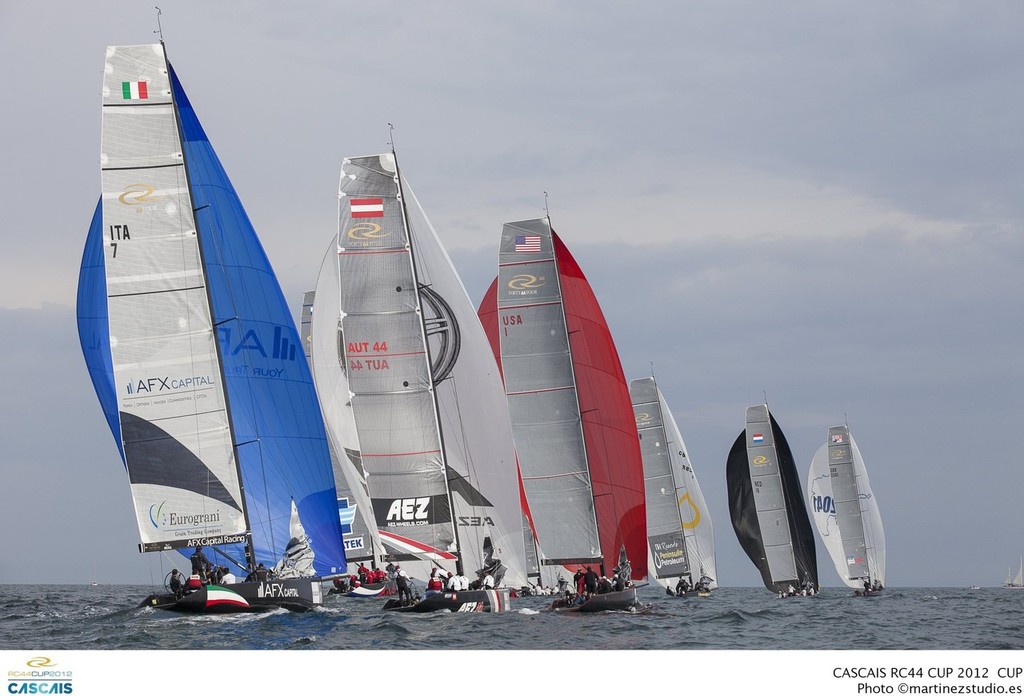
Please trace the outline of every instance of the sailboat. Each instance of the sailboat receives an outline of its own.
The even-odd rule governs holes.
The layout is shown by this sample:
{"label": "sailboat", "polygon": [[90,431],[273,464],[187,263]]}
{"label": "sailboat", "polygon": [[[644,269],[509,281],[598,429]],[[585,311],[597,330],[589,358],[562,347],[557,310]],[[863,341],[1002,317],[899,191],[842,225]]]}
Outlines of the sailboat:
{"label": "sailboat", "polygon": [[1006,589],[1020,589],[1024,588],[1024,557],[1022,557],[1018,570],[1015,576],[1011,580],[1011,574],[1009,569],[1007,573],[1006,578],[1002,587]]}
{"label": "sailboat", "polygon": [[713,529],[710,515],[679,428],[654,376],[630,381],[630,390],[643,459],[646,497],[649,577],[677,597],[676,589],[682,582],[696,594],[706,596],[717,586]]}
{"label": "sailboat", "polygon": [[862,456],[847,425],[828,427],[827,440],[817,451],[812,459],[808,475],[808,501],[814,523],[842,581],[858,596],[872,596],[881,592],[885,584],[885,537],[876,497],[872,492]]}
{"label": "sailboat", "polygon": [[819,588],[813,533],[801,492],[800,480],[788,442],[766,403],[751,406],[746,409],[745,428],[738,436],[728,455],[726,473],[731,522],[742,548],[760,572],[765,587],[783,597],[814,594]]}
{"label": "sailboat", "polygon": [[489,573],[498,581],[496,589],[433,593],[418,602],[390,601],[383,608],[404,611],[505,611],[510,607],[511,589],[526,583],[514,444],[498,368],[462,283],[441,243],[401,174],[393,152],[343,160],[339,192],[339,232],[332,240],[318,276],[312,312],[311,340],[315,379],[327,420],[328,433],[339,452],[350,442],[352,418],[374,526],[389,559],[406,571],[403,558],[459,575],[475,571],[480,581]]}
{"label": "sailboat", "polygon": [[78,287],[78,327],[86,364],[127,473],[143,552],[177,551],[185,555],[202,546],[213,563],[237,568],[242,578],[261,566],[276,571],[271,579],[202,588],[181,597],[169,592],[150,595],[142,605],[187,612],[239,612],[280,607],[304,611],[322,602],[320,579],[346,570],[327,441],[309,369],[301,355],[293,319],[260,242],[171,65],[161,44],[107,47],[104,73],[101,160],[102,194],[86,239]]}
{"label": "sailboat", "polygon": [[[374,522],[351,406],[343,371],[337,358],[332,356],[320,370],[318,395],[330,437],[328,441],[337,493],[338,512],[341,525],[346,556],[349,563],[362,564],[369,563],[374,570],[382,566],[383,547]],[[336,582],[345,596],[363,598],[389,596],[395,594],[395,584],[392,578],[374,582]],[[312,317],[316,291],[307,291],[304,295],[300,321],[300,335],[305,354],[313,373],[317,374],[312,355]],[[328,335],[329,347],[321,346],[318,350],[322,355],[328,350],[335,353],[336,337]]]}
{"label": "sailboat", "polygon": [[[501,367],[511,417],[521,477],[523,512],[529,521],[545,584],[550,586],[582,567],[591,567],[602,575],[611,573],[621,550],[625,549],[633,581],[647,577],[646,517],[641,453],[628,388],[612,337],[593,291],[577,263],[545,217],[503,224],[499,254],[499,271],[480,304],[479,315]],[[592,605],[627,610],[637,605],[635,586]]]}

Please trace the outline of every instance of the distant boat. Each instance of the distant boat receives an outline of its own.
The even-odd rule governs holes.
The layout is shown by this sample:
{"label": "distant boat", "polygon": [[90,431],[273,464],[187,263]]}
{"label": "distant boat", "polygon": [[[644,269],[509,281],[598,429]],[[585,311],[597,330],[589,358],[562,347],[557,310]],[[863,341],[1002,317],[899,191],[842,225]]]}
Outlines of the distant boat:
{"label": "distant boat", "polygon": [[1022,558],[1016,575],[1011,578],[1011,573],[1009,569],[1006,578],[1002,587],[1008,589],[1020,589],[1024,588],[1024,556]]}
{"label": "distant boat", "polygon": [[674,417],[653,376],[630,381],[630,390],[643,457],[647,518],[648,552],[648,578],[674,593],[681,579],[685,578],[687,587],[699,594],[717,587],[714,540],[711,516],[700,488],[686,447]]}
{"label": "distant boat", "polygon": [[[611,333],[596,297],[581,269],[546,217],[505,223],[502,227],[497,278],[491,283],[478,312],[502,370],[521,476],[523,513],[528,521],[544,585],[550,587],[569,578],[577,568],[591,567],[600,575],[612,576],[621,552],[625,548],[632,580],[644,580],[647,575],[646,521],[642,460],[628,387]],[[635,602],[635,592],[622,596],[621,609]]]}
{"label": "distant boat", "polygon": [[365,485],[373,522],[387,558],[414,557],[423,569],[434,565],[458,575],[476,572],[481,581],[489,570],[498,587],[426,596],[414,606],[390,600],[383,608],[398,611],[508,611],[511,588],[526,584],[514,443],[498,368],[472,305],[452,262],[400,172],[394,151],[369,156],[344,158],[340,181],[338,234],[331,241],[318,276],[312,310],[311,349],[317,387],[335,450],[342,453],[357,441],[362,480],[350,483],[351,490]]}
{"label": "distant boat", "polygon": [[885,568],[886,551],[884,531],[876,497],[871,488],[861,453],[847,425],[828,427],[827,440],[817,451],[810,464],[807,486],[810,511],[820,536],[833,561],[840,578],[860,596],[870,596],[882,591],[885,584]]}
{"label": "distant boat", "polygon": [[259,563],[275,570],[274,579],[203,588],[180,598],[169,592],[149,596],[142,605],[188,612],[240,612],[281,606],[302,611],[322,603],[321,578],[343,572],[346,566],[327,442],[309,368],[302,358],[292,315],[256,234],[160,44],[107,47],[102,99],[101,196],[87,237],[78,288],[78,327],[87,367],[129,477],[143,553],[177,550],[188,556],[194,546],[208,547],[209,561],[237,568],[242,578]]}
{"label": "distant boat", "polygon": [[766,588],[781,596],[815,594],[819,588],[813,532],[804,502],[798,472],[786,438],[765,403],[746,408],[745,429],[738,436],[728,456],[726,470],[731,522],[741,546],[760,572]]}

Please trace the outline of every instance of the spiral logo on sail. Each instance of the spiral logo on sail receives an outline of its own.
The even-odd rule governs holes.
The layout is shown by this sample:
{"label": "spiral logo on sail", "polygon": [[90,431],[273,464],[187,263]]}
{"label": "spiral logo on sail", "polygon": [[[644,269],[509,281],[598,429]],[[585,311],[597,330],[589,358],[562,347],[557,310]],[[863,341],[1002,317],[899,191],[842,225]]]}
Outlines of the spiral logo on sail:
{"label": "spiral logo on sail", "polygon": [[131,206],[139,206],[147,204],[154,203],[162,198],[162,196],[154,195],[154,189],[152,185],[143,183],[134,183],[128,185],[122,193],[118,197],[119,202],[124,205]]}
{"label": "spiral logo on sail", "polygon": [[360,222],[354,224],[348,229],[346,234],[350,239],[359,241],[364,240],[371,240],[385,237],[391,234],[390,232],[384,231],[379,224],[371,222]]}
{"label": "spiral logo on sail", "polygon": [[543,277],[539,277],[531,274],[518,274],[509,280],[507,287],[513,290],[523,290],[539,288],[543,286],[545,281]]}

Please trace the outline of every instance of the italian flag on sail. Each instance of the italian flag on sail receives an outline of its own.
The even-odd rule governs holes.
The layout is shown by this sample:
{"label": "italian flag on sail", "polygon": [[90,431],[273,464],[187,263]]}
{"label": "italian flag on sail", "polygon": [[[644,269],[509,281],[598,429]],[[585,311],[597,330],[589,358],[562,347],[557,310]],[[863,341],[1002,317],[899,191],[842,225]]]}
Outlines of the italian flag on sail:
{"label": "italian flag on sail", "polygon": [[148,99],[148,89],[147,82],[143,81],[135,82],[126,82],[122,82],[122,93],[124,99]]}

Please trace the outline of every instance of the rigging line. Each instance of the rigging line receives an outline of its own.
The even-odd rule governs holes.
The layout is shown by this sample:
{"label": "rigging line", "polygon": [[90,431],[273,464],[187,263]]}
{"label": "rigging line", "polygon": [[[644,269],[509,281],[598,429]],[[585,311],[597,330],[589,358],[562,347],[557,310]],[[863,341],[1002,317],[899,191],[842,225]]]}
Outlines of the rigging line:
{"label": "rigging line", "polygon": [[164,38],[161,25],[160,18],[162,14],[162,10],[158,6],[154,6],[157,11],[157,21],[158,29],[153,32],[159,35],[162,44]]}

